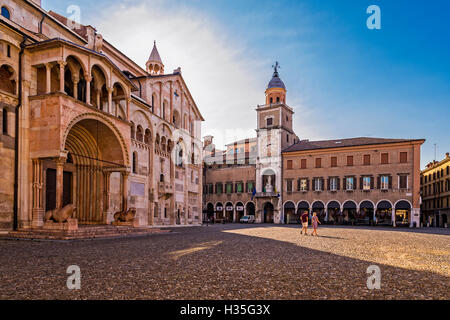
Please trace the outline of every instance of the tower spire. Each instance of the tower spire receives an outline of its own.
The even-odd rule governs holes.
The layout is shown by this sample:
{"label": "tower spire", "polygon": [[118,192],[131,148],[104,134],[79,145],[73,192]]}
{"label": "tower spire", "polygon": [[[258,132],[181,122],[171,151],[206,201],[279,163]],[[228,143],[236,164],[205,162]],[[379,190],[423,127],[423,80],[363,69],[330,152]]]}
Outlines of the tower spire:
{"label": "tower spire", "polygon": [[153,75],[160,75],[164,74],[164,65],[160,56],[158,50],[156,46],[156,40],[154,40],[154,45],[149,58],[146,64],[146,66],[147,72]]}

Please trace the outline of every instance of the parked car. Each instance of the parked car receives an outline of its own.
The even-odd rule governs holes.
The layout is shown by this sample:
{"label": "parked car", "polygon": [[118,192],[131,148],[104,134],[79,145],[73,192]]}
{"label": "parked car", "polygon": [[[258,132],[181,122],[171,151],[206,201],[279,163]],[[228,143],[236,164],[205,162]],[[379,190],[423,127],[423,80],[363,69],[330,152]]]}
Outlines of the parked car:
{"label": "parked car", "polygon": [[255,221],[255,220],[254,216],[245,216],[240,219],[240,223],[254,223]]}

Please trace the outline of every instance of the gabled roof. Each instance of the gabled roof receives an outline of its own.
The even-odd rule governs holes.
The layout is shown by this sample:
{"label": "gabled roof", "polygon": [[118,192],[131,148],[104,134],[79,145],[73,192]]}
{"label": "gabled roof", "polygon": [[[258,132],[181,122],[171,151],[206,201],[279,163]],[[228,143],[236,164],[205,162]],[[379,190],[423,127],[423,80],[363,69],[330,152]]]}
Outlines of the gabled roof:
{"label": "gabled roof", "polygon": [[369,145],[390,144],[394,143],[413,142],[424,142],[424,139],[392,139],[378,138],[360,137],[355,138],[343,139],[332,140],[312,141],[304,140],[297,143],[283,150],[283,152],[308,151],[306,150],[328,149],[335,148],[352,147]]}

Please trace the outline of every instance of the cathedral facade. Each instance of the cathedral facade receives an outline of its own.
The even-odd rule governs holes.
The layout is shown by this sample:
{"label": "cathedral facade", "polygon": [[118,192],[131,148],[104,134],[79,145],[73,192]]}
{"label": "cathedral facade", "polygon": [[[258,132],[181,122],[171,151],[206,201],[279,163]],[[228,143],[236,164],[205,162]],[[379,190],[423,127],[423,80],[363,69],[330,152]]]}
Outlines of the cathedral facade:
{"label": "cathedral facade", "polygon": [[1,173],[0,180],[0,230],[42,228],[46,221],[46,213],[72,205],[75,209],[72,218],[79,224],[109,224],[113,222],[115,213],[134,210],[134,226],[189,224],[201,223],[202,164],[201,159],[201,122],[204,120],[182,76],[180,67],[168,74],[154,42],[145,70],[104,39],[95,28],[78,24],[56,13],[42,9],[40,1],[8,0],[2,2],[0,21],[0,110],[2,117],[0,144]]}

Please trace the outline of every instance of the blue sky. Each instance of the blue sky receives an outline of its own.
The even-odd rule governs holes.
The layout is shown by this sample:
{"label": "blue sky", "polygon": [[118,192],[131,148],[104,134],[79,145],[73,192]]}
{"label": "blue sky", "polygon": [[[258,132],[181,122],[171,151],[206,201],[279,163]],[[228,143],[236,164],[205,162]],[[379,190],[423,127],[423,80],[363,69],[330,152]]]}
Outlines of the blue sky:
{"label": "blue sky", "polygon": [[[214,134],[219,148],[222,143],[253,135],[256,124],[255,105],[264,103],[264,91],[272,73],[271,65],[277,60],[281,64],[280,75],[288,89],[287,103],[295,109],[294,128],[301,139],[329,139],[361,136],[403,138],[423,138],[427,140],[422,149],[422,167],[434,158],[434,144],[437,144],[437,158],[441,159],[450,149],[450,21],[448,17],[450,1],[362,0],[313,0],[281,1],[247,0],[191,0],[77,1],[43,0],[43,7],[65,14],[68,6],[74,4],[80,6],[82,23],[94,25],[103,36],[140,64],[144,65],[154,39],[158,41],[158,48],[166,66],[166,72],[181,66],[186,80],[196,101],[206,120],[203,126],[203,134]],[[366,27],[367,7],[374,4],[381,8],[381,30],[370,30]]]}

